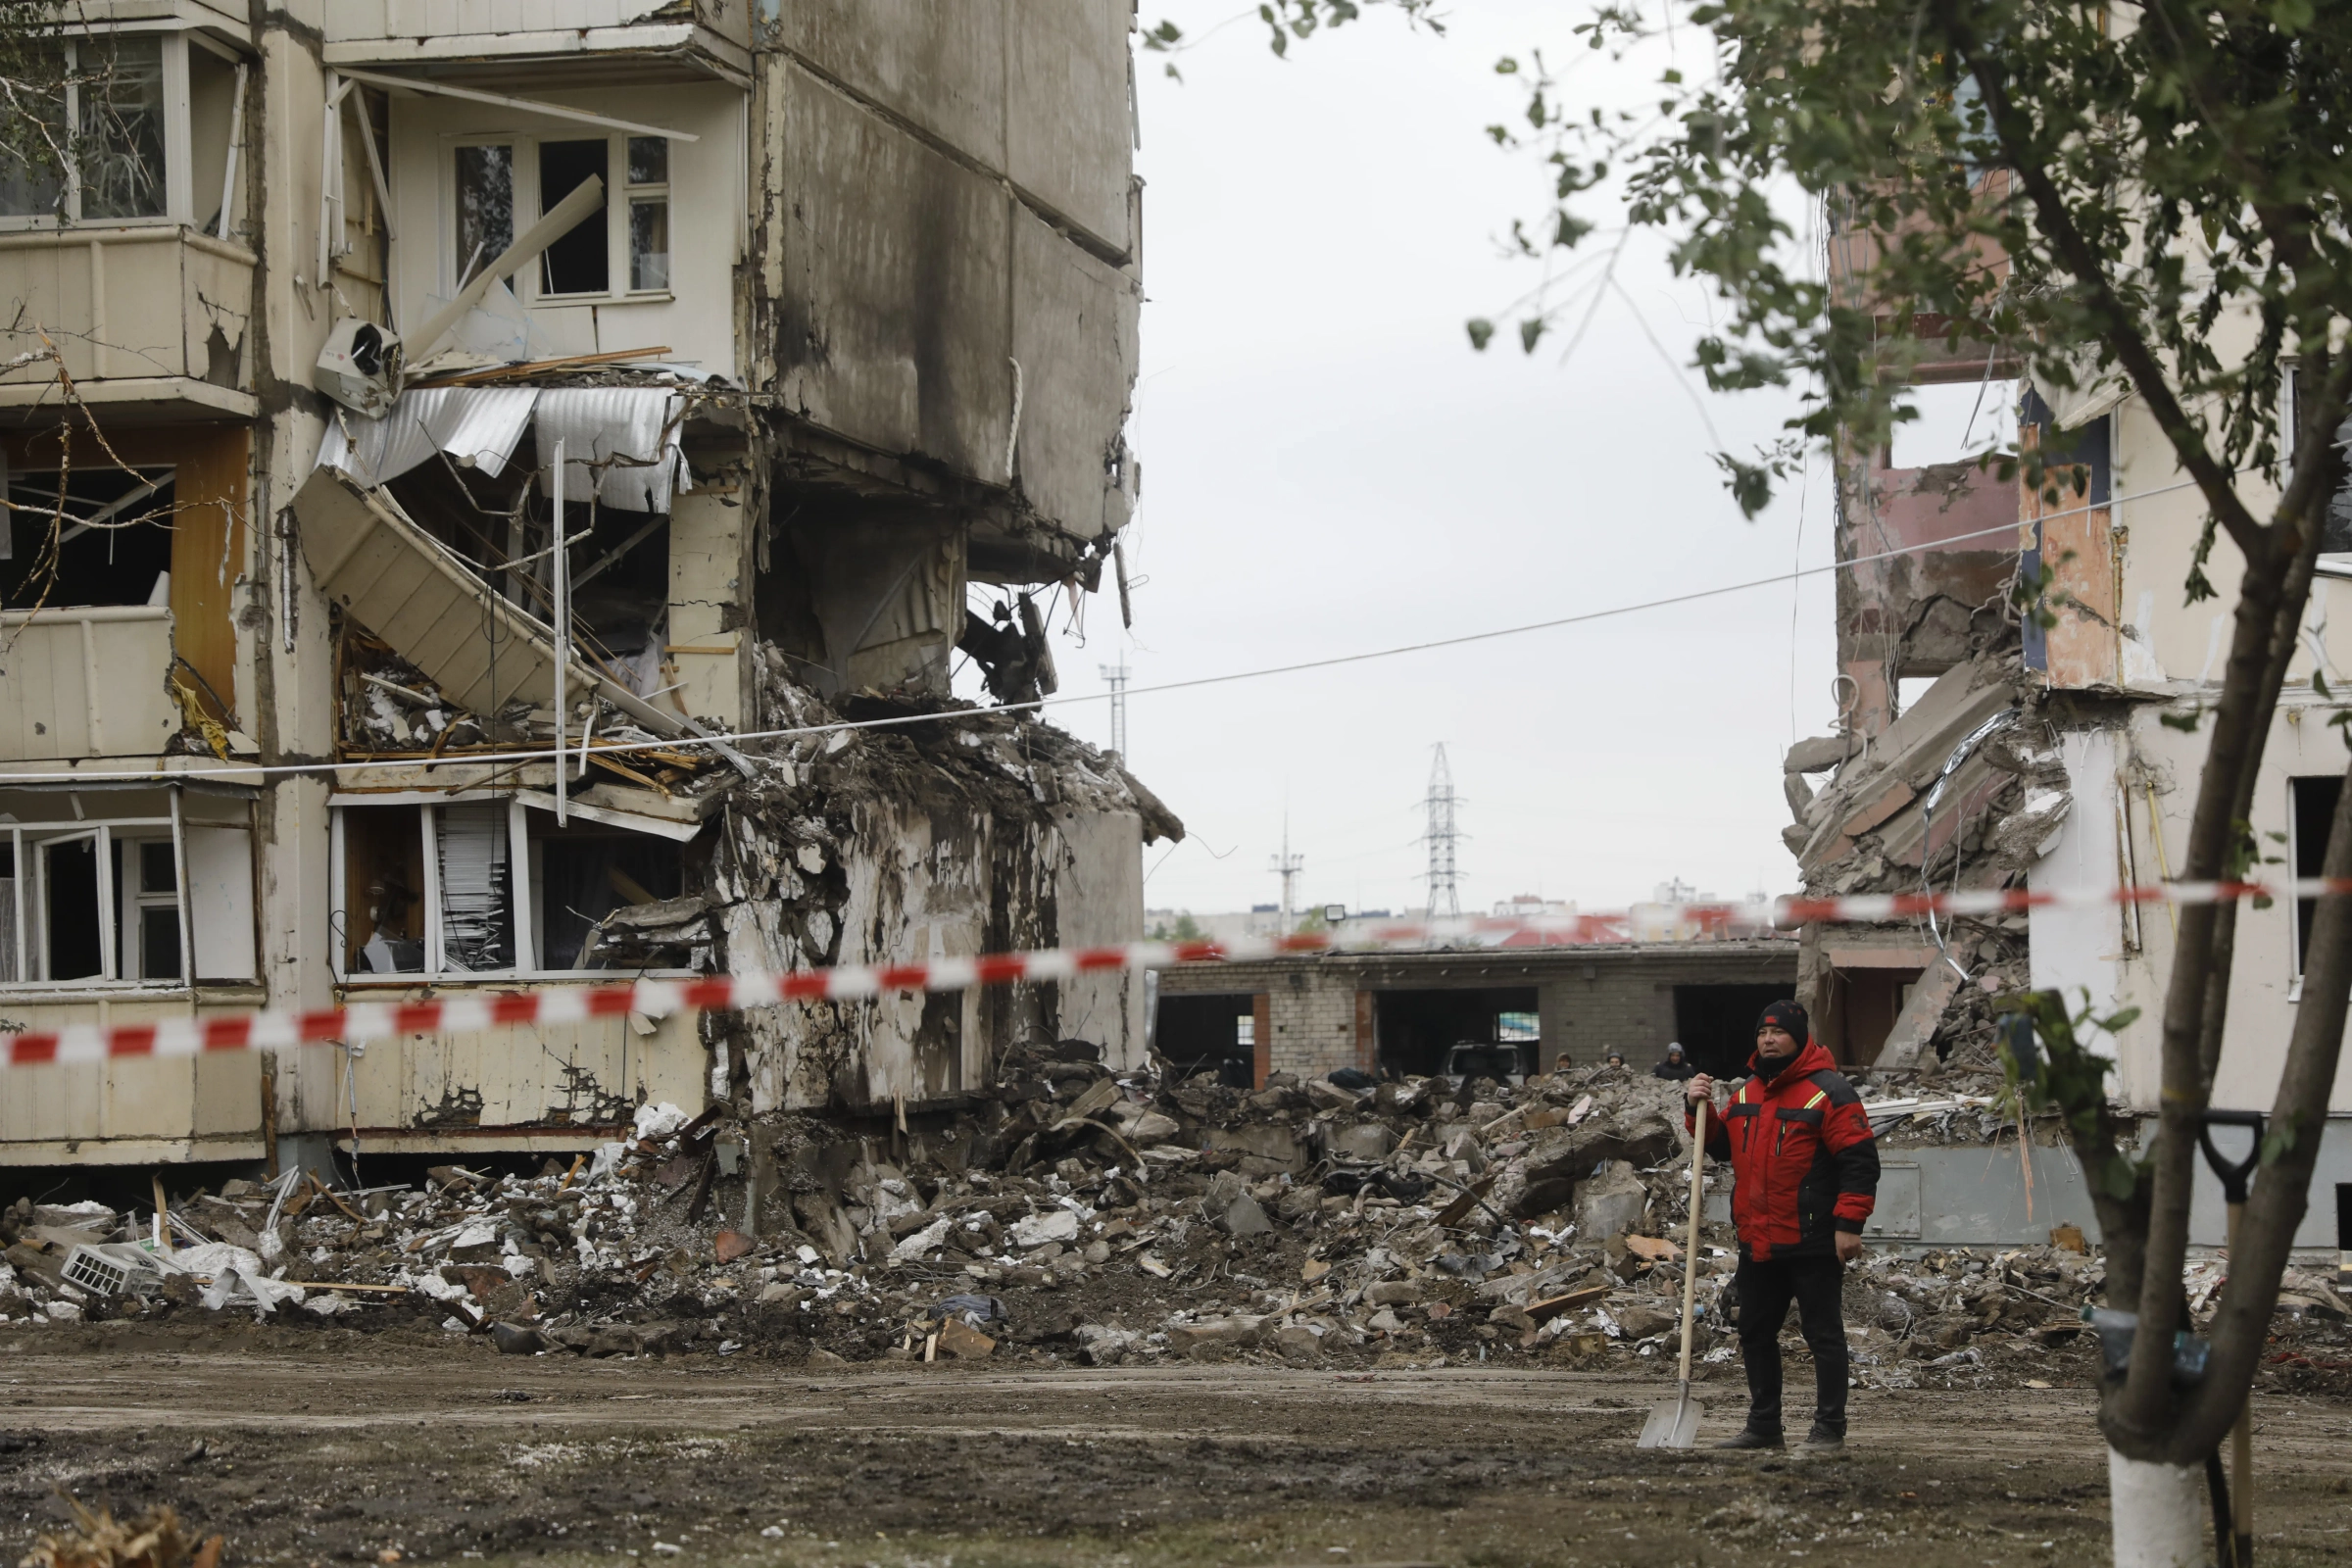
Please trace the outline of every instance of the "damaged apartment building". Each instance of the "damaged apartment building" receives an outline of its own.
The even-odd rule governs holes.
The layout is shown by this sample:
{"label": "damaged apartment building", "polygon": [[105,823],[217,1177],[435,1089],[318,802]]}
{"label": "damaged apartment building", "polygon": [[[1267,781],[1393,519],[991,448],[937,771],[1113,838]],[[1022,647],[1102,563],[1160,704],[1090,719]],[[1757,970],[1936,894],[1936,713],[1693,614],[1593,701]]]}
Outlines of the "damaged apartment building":
{"label": "damaged apartment building", "polygon": [[[1123,432],[1135,369],[1141,258],[1128,0],[877,5],[839,0],[340,0],[263,8],[220,0],[91,0],[32,46],[60,158],[19,157],[0,181],[1,408],[10,508],[0,626],[0,1029],[501,993],[600,979],[945,956],[1141,937],[1141,843],[1183,830],[1121,763],[1034,717],[955,700],[958,662],[1002,704],[1053,692],[1052,628],[1129,611],[1120,542],[1140,486]],[[330,1141],[390,1153],[592,1149],[648,1101],[747,1109],[908,1106],[974,1088],[1011,1046],[1079,1036],[1126,1065],[1145,1051],[1141,977],[1111,973],[998,990],[415,1035],[362,1049],[110,1063],[23,1074],[0,1101],[0,1163],[26,1164],[323,1157]]]}
{"label": "damaged apartment building", "polygon": [[[2115,377],[2078,389],[2037,388],[1986,344],[1964,342],[1910,368],[1911,384],[1975,419],[2015,413],[2018,436],[2060,464],[2057,501],[1970,459],[1897,463],[1894,451],[1845,451],[1838,465],[1837,731],[1792,747],[1783,770],[1793,821],[1784,834],[1810,896],[2022,887],[2100,891],[2169,879],[2184,840],[2211,728],[2192,721],[2219,694],[2233,596],[2217,554],[2218,599],[2188,605],[2183,590],[2203,525],[2203,505],[2144,403]],[[1811,925],[1802,930],[1798,989],[1839,1060],[1885,1072],[1994,1071],[1992,998],[2005,990],[2055,987],[2077,1007],[2142,1009],[2112,1041],[2118,1102],[2145,1116],[2157,1109],[2162,1007],[2173,933],[2164,906],[2118,904],[2035,909],[2006,918]],[[2331,719],[2341,708],[2311,683],[2352,668],[2352,522],[2339,499],[2298,651],[2268,739],[2252,824],[2295,876],[2316,876],[2347,759]],[[2241,909],[2226,1044],[2213,1103],[2227,1109],[2270,1109],[2302,988],[2302,952],[2315,906],[2290,901]],[[2319,1181],[2352,1182],[2352,1074],[2335,1086]],[[1832,277],[1851,292],[1872,236],[1832,226]],[[2231,317],[2215,328],[2216,353],[2244,352],[2254,327]],[[2250,471],[2240,483],[2258,514],[2276,502],[2277,475]],[[2220,1241],[2219,1192],[2200,1192],[2199,1240]],[[2020,612],[2019,583],[2043,583],[2046,615]],[[2298,1241],[2323,1246],[2323,1221],[2312,1217]],[[2332,629],[2330,606],[2347,612],[2344,631]]]}

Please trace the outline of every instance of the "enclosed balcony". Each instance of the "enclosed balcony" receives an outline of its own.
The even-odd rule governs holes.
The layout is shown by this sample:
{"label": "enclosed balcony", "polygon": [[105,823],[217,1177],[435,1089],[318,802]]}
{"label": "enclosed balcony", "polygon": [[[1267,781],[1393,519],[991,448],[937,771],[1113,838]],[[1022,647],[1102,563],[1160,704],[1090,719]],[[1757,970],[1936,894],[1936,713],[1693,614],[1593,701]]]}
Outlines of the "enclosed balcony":
{"label": "enclosed balcony", "polygon": [[[324,10],[325,61],[330,68],[395,64],[405,69],[487,67],[506,77],[518,61],[545,61],[578,84],[579,66],[591,63],[604,80],[643,82],[715,76],[748,86],[751,63],[753,7],[772,14],[774,0],[340,0]],[[432,74],[463,74],[434,69]]]}
{"label": "enclosed balcony", "polygon": [[61,365],[78,400],[115,418],[249,418],[259,414],[251,383],[247,338],[255,257],[241,247],[179,226],[31,230],[0,235],[1,360],[35,355],[0,377],[0,408],[20,419],[64,403]]}
{"label": "enclosed balcony", "polygon": [[250,66],[220,40],[192,31],[81,34],[33,50],[19,115],[38,132],[0,154],[0,415],[19,424],[45,422],[69,395],[97,409],[109,423],[255,417],[249,337],[256,261],[240,235],[244,128],[239,109]]}

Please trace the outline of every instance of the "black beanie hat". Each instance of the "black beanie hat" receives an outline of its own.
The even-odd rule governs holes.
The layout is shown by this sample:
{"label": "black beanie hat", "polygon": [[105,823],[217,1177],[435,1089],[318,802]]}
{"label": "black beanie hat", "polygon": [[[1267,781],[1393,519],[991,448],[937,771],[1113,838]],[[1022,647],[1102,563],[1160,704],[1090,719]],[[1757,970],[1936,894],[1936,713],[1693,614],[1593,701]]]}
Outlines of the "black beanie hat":
{"label": "black beanie hat", "polygon": [[1809,1016],[1804,1007],[1793,1000],[1783,1000],[1769,1004],[1760,1013],[1756,1026],[1758,1032],[1768,1026],[1777,1026],[1787,1031],[1800,1047],[1809,1042]]}

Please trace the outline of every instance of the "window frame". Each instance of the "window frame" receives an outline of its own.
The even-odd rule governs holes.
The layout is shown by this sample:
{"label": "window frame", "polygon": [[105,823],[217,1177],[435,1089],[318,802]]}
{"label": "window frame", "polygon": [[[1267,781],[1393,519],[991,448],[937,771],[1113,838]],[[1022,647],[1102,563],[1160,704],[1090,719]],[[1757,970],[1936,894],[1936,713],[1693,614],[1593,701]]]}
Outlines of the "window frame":
{"label": "window frame", "polygon": [[77,52],[92,37],[122,38],[155,36],[161,40],[164,149],[163,211],[154,215],[86,219],[81,215],[82,183],[79,158],[69,159],[63,172],[65,189],[64,210],[25,214],[0,214],[0,232],[51,231],[193,226],[194,215],[191,98],[188,61],[189,33],[176,27],[122,26],[94,29],[85,34],[60,35],[58,43],[68,58],[64,122],[71,128],[79,124],[79,88],[71,79],[78,73]]}
{"label": "window frame", "polygon": [[[2290,880],[2304,876],[2305,849],[2301,827],[2303,786],[2334,786],[2340,790],[2343,782],[2342,774],[2291,775],[2286,780],[2286,826],[2287,850],[2284,868]],[[2317,900],[2294,899],[2285,901],[2288,923],[2288,947],[2289,1002],[2299,1002],[2305,977],[2304,954],[2308,941],[2308,922],[2317,915]],[[2309,875],[2320,875],[2319,859],[2327,848],[2324,842],[2316,848]]]}
{"label": "window frame", "polygon": [[[675,170],[661,183],[631,184],[628,179],[628,144],[638,133],[612,130],[603,134],[607,145],[606,221],[608,287],[602,292],[552,294],[542,290],[543,266],[536,260],[506,280],[522,308],[673,303]],[[595,126],[578,125],[567,128],[470,130],[442,133],[437,158],[440,220],[436,268],[442,298],[454,298],[463,283],[458,271],[466,261],[455,254],[459,229],[457,150],[462,147],[502,146],[509,149],[513,185],[512,234],[522,234],[545,214],[539,175],[539,149],[542,143],[597,141]],[[659,288],[638,289],[628,286],[633,277],[629,223],[634,205],[659,200],[667,211],[673,244],[667,277]],[[669,141],[666,159],[678,157],[678,144]],[[479,265],[486,266],[495,258],[484,254]]]}
{"label": "window frame", "polygon": [[[538,840],[529,831],[529,812],[536,808],[514,790],[336,792],[329,797],[330,911],[335,933],[328,955],[335,985],[353,988],[391,989],[561,981],[601,984],[627,978],[691,979],[700,972],[686,967],[628,969],[551,969],[538,964],[544,936],[536,913],[543,895]],[[351,904],[347,826],[351,810],[417,806],[424,886],[417,892],[423,914],[423,968],[384,974],[351,967],[345,957]],[[509,919],[513,928],[516,964],[496,970],[450,969],[446,965],[438,848],[438,809],[445,806],[504,800],[508,807]]]}
{"label": "window frame", "polygon": [[[168,815],[119,815],[0,823],[10,849],[13,874],[4,884],[15,923],[13,947],[0,965],[1,996],[87,993],[186,996],[206,988],[259,983],[259,946],[255,944],[253,975],[204,978],[196,977],[195,927],[187,841],[188,832],[223,828],[253,834],[250,801],[242,823],[188,820],[182,787],[166,783],[172,808]],[[48,852],[56,846],[89,840],[95,847],[101,973],[57,979],[48,975],[50,943]],[[141,965],[140,912],[149,907],[172,907],[177,920],[178,977],[150,979],[124,973]],[[172,843],[175,886],[168,896],[140,892],[135,866],[117,876],[117,845],[130,848],[159,841]],[[249,885],[245,902],[248,919],[256,907],[256,887]]]}

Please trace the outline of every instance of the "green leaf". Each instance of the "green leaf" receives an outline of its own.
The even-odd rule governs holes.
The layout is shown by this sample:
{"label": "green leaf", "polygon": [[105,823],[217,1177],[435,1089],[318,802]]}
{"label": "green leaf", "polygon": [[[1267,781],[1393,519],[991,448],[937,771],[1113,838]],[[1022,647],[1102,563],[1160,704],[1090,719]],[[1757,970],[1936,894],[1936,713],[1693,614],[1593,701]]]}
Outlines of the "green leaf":
{"label": "green leaf", "polygon": [[2137,1182],[2137,1172],[2132,1161],[2119,1155],[2108,1161],[2102,1182],[2106,1195],[2118,1202],[2129,1202],[2134,1198]]}
{"label": "green leaf", "polygon": [[2325,699],[2331,695],[2322,670],[2315,667],[2311,676],[2311,685],[2316,694]]}
{"label": "green leaf", "polygon": [[1519,332],[1524,352],[1532,355],[1538,343],[1546,330],[1546,323],[1541,317],[1524,318],[1519,324]]}
{"label": "green leaf", "polygon": [[2297,1137],[2295,1125],[2291,1122],[2278,1122],[2273,1124],[2262,1140],[2259,1162],[2265,1166],[2275,1165],[2296,1147]]}
{"label": "green leaf", "polygon": [[1473,318],[1466,322],[1466,329],[1474,350],[1485,351],[1496,330],[1494,324],[1491,319],[1483,318]]}
{"label": "green leaf", "polygon": [[1727,485],[1744,516],[1752,521],[1769,504],[1773,495],[1772,474],[1768,466],[1750,465],[1719,453],[1711,456],[1727,476]]}
{"label": "green leaf", "polygon": [[2191,734],[2195,733],[2200,726],[2203,715],[2202,709],[2197,709],[2186,714],[2159,713],[2159,721],[2166,726]]}

